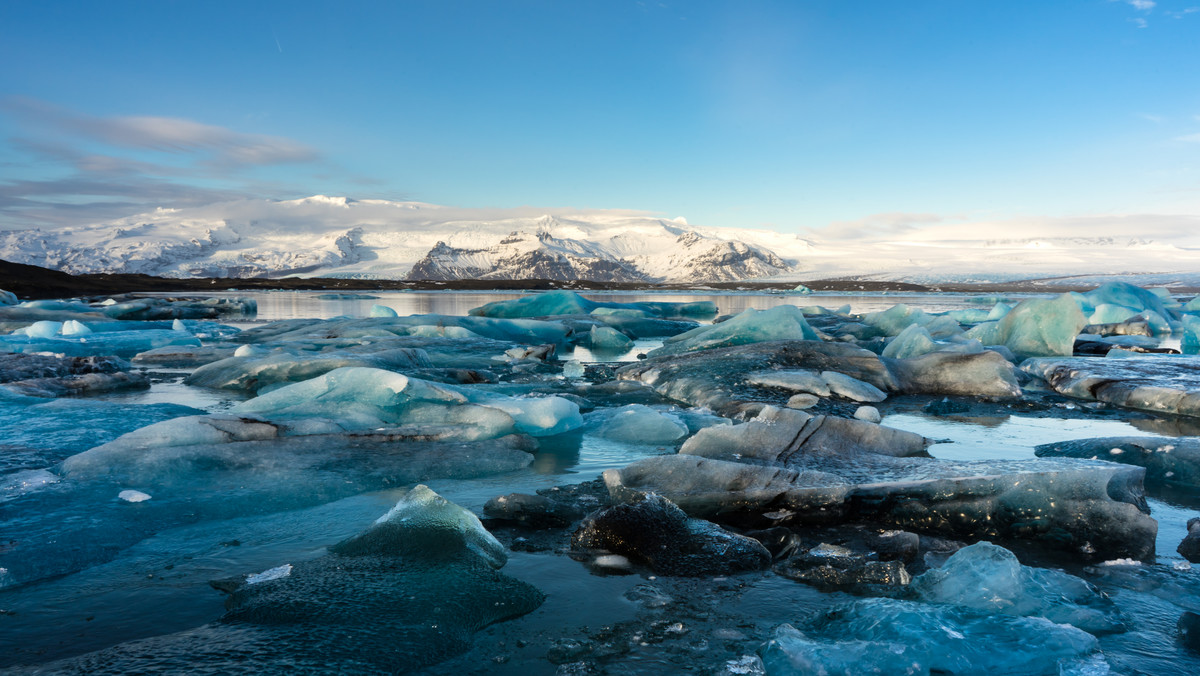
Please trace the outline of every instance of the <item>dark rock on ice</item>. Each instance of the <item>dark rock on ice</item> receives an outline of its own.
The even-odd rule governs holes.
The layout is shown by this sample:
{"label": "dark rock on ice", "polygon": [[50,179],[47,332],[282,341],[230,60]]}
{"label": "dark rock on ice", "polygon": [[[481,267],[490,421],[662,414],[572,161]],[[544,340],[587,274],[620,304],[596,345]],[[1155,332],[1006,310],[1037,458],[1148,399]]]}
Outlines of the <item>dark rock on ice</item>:
{"label": "dark rock on ice", "polygon": [[645,564],[659,574],[679,576],[715,575],[765,568],[770,562],[770,553],[756,540],[729,532],[710,522],[688,517],[682,510],[664,497],[651,493],[639,497],[627,503],[606,508],[588,516],[572,536],[572,548],[584,551],[605,551],[623,555]]}
{"label": "dark rock on ice", "polygon": [[1200,613],[1189,611],[1185,611],[1178,620],[1177,624],[1177,628],[1180,640],[1186,648],[1194,652],[1200,653]]}
{"label": "dark rock on ice", "polygon": [[1177,547],[1177,552],[1190,562],[1195,563],[1200,563],[1200,518],[1193,518],[1188,520],[1187,525],[1187,535]]}
{"label": "dark rock on ice", "polygon": [[488,518],[504,521],[511,521],[528,527],[537,529],[565,527],[585,516],[583,511],[574,505],[566,502],[553,499],[544,495],[536,495],[517,493],[511,493],[491,498],[484,506],[483,511]]}

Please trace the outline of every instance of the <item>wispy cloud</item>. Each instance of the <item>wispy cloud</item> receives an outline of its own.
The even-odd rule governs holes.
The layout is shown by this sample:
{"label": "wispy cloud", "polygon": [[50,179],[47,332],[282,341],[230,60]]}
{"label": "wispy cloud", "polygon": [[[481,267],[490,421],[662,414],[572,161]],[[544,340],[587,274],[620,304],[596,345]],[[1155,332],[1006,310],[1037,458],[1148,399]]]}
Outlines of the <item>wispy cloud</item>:
{"label": "wispy cloud", "polygon": [[319,153],[307,145],[285,137],[246,133],[189,119],[152,116],[92,116],[33,99],[12,97],[0,100],[0,111],[16,123],[17,133],[0,146],[0,228],[65,225],[107,219],[158,206],[186,206],[251,197],[293,197],[302,192],[264,180],[259,175],[269,167],[296,166],[331,171]]}
{"label": "wispy cloud", "polygon": [[1182,142],[1191,143],[1200,143],[1200,133],[1195,133],[1176,137],[1174,140]]}
{"label": "wispy cloud", "polygon": [[1135,9],[1143,11],[1150,11],[1158,4],[1152,0],[1126,0],[1127,4],[1132,5]]}
{"label": "wispy cloud", "polygon": [[201,153],[209,155],[208,160],[216,164],[258,166],[276,164],[311,162],[318,159],[318,154],[312,149],[296,141],[282,137],[237,132],[226,128],[180,118],[145,116],[99,117],[81,114],[33,99],[13,97],[0,101],[0,108],[30,124],[75,135],[97,142],[118,147],[149,150],[176,154]]}

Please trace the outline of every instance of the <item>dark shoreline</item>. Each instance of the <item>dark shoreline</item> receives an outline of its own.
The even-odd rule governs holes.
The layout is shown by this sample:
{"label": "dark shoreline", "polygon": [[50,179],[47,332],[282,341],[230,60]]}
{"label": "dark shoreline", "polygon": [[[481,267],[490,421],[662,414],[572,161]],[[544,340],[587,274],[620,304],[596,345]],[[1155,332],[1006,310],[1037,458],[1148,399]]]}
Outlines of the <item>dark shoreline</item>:
{"label": "dark shoreline", "polygon": [[[581,280],[566,281],[534,279],[514,280],[478,279],[449,281],[319,278],[164,278],[141,274],[95,274],[75,275],[36,266],[0,261],[0,289],[10,291],[25,300],[143,292],[181,292],[188,293],[236,290],[324,290],[332,291],[445,290],[477,291],[488,290],[530,291],[560,289],[584,291],[738,291],[781,292],[793,290],[798,282],[743,281],[684,284],[654,284]],[[801,282],[815,292],[876,292],[1009,293],[1056,293],[1091,290],[1092,285],[1054,284],[1055,278],[1002,283],[923,285],[896,281],[818,280]],[[1177,293],[1197,293],[1200,289],[1175,288]]]}

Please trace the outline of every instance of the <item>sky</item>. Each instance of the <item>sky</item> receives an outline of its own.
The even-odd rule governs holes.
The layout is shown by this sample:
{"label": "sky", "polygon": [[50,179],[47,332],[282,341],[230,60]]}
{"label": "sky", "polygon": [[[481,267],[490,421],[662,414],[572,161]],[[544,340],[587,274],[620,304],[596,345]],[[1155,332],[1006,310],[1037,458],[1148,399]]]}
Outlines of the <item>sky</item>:
{"label": "sky", "polygon": [[0,230],[91,223],[145,211],[239,199],[291,199],[316,194],[417,201],[463,207],[534,206],[639,210],[706,226],[760,228],[833,239],[971,226],[999,234],[1020,224],[1085,234],[1099,223],[1134,236],[1143,216],[1169,236],[1172,227],[1195,229],[1200,204],[1200,0],[951,0],[666,2],[617,0],[320,2],[121,1],[8,0],[0,9]]}

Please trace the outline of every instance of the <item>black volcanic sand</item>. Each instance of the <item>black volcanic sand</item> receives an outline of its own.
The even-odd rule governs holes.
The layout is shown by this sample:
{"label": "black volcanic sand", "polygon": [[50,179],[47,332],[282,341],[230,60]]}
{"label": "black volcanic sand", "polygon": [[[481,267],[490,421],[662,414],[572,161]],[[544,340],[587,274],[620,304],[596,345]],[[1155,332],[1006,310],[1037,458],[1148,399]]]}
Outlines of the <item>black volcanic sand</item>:
{"label": "black volcanic sand", "polygon": [[[40,267],[0,260],[0,289],[12,292],[24,300],[29,300],[144,292],[205,292],[235,290],[322,290],[345,291],[398,290],[456,290],[469,291],[492,290],[533,291],[560,289],[603,291],[741,291],[764,292],[793,290],[798,282],[743,281],[684,284],[654,284],[585,280],[501,279],[431,280],[344,279],[338,278],[166,278],[140,274],[95,274],[73,275]],[[1073,286],[1059,283],[1060,277],[992,284],[952,284],[924,285],[893,281],[873,281],[838,279],[804,281],[804,285],[816,292],[884,292],[997,293],[1055,293],[1090,290],[1094,285]],[[1174,288],[1179,293],[1199,292],[1199,288]]]}

